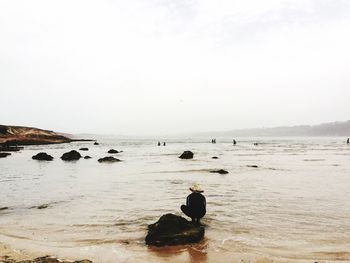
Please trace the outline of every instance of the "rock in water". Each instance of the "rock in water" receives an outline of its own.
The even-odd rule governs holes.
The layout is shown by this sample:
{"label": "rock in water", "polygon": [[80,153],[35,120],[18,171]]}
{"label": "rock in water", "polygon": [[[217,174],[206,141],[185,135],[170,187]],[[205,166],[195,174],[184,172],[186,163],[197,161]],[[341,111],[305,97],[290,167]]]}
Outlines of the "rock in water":
{"label": "rock in water", "polygon": [[86,148],[81,148],[78,150],[83,151],[88,151],[90,149]]}
{"label": "rock in water", "polygon": [[185,244],[198,242],[203,239],[204,235],[204,226],[196,225],[188,221],[183,217],[172,214],[166,214],[161,216],[159,220],[155,223],[148,226],[148,233],[145,239],[146,244],[149,245],[160,246]]}
{"label": "rock in water", "polygon": [[215,170],[209,172],[213,173],[226,174],[228,174],[228,171],[221,169],[219,170]]}
{"label": "rock in water", "polygon": [[0,153],[0,158],[4,158],[10,155],[11,155],[11,153],[1,152]]}
{"label": "rock in water", "polygon": [[78,152],[74,150],[71,151],[66,153],[64,153],[61,157],[61,159],[65,161],[69,161],[78,160],[82,157],[79,152]]}
{"label": "rock in water", "polygon": [[120,152],[114,149],[111,149],[107,152],[111,154],[119,153]]}
{"label": "rock in water", "polygon": [[94,145],[99,145],[99,143],[98,142],[94,142]]}
{"label": "rock in water", "polygon": [[184,151],[181,155],[180,157],[179,155],[179,158],[184,159],[192,159],[194,154],[192,153],[194,152],[188,151]]}
{"label": "rock in water", "polygon": [[85,156],[84,159],[90,159],[93,158],[89,156]]}
{"label": "rock in water", "polygon": [[216,156],[213,156],[212,159],[220,159]]}
{"label": "rock in water", "polygon": [[98,159],[98,162],[108,162],[110,163],[114,162],[118,162],[122,161],[118,159],[110,156],[109,156],[107,157],[106,157]]}
{"label": "rock in water", "polygon": [[37,209],[45,209],[49,207],[49,204],[45,204],[38,206]]}
{"label": "rock in water", "polygon": [[41,152],[36,155],[32,156],[32,159],[37,160],[52,161],[53,159],[53,157],[44,152]]}

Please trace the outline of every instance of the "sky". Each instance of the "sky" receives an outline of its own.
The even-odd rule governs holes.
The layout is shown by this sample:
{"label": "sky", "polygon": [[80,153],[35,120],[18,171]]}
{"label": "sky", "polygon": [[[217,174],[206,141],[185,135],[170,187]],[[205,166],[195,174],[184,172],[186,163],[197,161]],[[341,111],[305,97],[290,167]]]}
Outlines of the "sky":
{"label": "sky", "polygon": [[174,134],[188,132],[214,131],[287,125],[312,124],[350,120],[350,1],[346,0],[107,0],[56,0],[0,0],[0,124],[31,126],[63,132],[138,135]]}

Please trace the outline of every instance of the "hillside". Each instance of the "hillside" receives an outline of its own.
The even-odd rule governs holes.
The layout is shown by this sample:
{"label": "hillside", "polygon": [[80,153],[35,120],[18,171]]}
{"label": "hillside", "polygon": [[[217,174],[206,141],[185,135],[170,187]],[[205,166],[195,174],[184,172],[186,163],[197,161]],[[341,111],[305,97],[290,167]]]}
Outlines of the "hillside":
{"label": "hillside", "polygon": [[67,137],[52,131],[46,130],[30,127],[14,126],[0,125],[0,144],[6,144],[29,145],[53,144],[58,143],[65,143],[73,141],[73,140]]}

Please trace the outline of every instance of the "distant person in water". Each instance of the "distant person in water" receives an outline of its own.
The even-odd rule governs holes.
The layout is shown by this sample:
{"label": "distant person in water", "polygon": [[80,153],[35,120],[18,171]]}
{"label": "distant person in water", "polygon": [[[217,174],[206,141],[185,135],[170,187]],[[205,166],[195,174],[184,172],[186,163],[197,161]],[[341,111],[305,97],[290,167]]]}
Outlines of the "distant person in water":
{"label": "distant person in water", "polygon": [[235,144],[237,143],[235,139],[233,139],[233,145],[237,145]]}
{"label": "distant person in water", "polygon": [[206,213],[206,201],[205,197],[200,193],[204,192],[197,183],[195,185],[189,188],[190,189],[192,193],[187,197],[186,204],[181,206],[181,209],[184,214],[191,218],[193,223],[200,224],[200,220]]}
{"label": "distant person in water", "polygon": [[347,139],[347,144],[349,144],[350,142],[350,138]]}
{"label": "distant person in water", "polygon": [[166,146],[166,142],[163,142],[163,146]]}
{"label": "distant person in water", "polygon": [[161,144],[162,143],[158,142],[158,146],[161,146]]}

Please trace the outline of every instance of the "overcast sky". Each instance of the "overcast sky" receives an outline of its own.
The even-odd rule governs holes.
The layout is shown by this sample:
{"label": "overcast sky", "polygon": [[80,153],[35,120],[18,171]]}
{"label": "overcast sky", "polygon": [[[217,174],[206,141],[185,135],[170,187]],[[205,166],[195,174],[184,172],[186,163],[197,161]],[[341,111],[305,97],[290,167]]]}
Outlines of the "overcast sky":
{"label": "overcast sky", "polygon": [[350,1],[346,0],[128,0],[91,1],[87,0],[68,1],[0,0],[0,123],[31,126],[73,133],[78,132],[135,135],[163,134],[192,131],[204,131],[302,124],[315,124],[324,122],[350,120]]}

